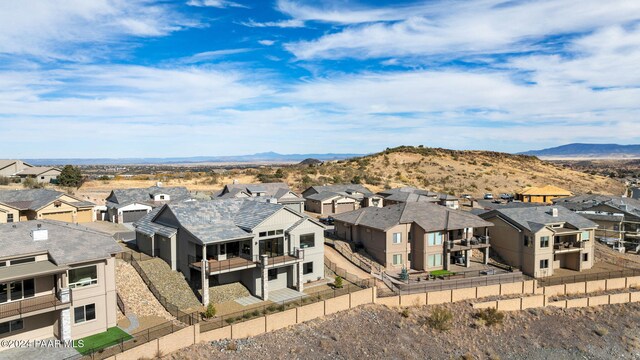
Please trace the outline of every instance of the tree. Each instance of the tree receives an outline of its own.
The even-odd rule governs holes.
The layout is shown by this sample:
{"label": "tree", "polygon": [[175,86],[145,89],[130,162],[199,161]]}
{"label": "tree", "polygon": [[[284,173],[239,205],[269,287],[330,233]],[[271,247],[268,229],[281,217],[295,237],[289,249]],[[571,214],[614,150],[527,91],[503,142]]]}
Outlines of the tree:
{"label": "tree", "polygon": [[409,279],[409,275],[408,271],[406,267],[404,267],[401,269],[400,278],[402,281],[408,281]]}
{"label": "tree", "polygon": [[204,313],[204,317],[207,319],[209,319],[213,318],[216,314],[216,309],[213,303],[209,303]]}
{"label": "tree", "polygon": [[79,187],[82,183],[83,178],[80,169],[71,165],[65,165],[58,177],[58,182],[61,186],[70,187]]}
{"label": "tree", "polygon": [[334,283],[334,287],[337,288],[342,288],[343,286],[343,282],[342,277],[338,275],[338,276],[335,277]]}

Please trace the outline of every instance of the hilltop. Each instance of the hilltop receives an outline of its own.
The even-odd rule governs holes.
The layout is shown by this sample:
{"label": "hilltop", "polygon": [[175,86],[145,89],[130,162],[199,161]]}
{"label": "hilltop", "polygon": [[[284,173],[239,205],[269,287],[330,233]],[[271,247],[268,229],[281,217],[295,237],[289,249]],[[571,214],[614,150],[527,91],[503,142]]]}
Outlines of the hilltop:
{"label": "hilltop", "polygon": [[533,156],[511,154],[487,151],[463,151],[435,148],[401,146],[370,155],[346,160],[330,161],[318,166],[294,166],[282,168],[280,179],[268,168],[263,168],[257,176],[265,181],[284,180],[298,190],[318,184],[353,182],[363,184],[376,191],[389,187],[414,186],[457,195],[466,193],[478,196],[488,192],[497,193],[512,193],[526,186],[539,186],[551,184],[565,188],[575,193],[586,193],[590,192],[620,194],[624,192],[624,184],[606,177],[578,172],[539,159]]}

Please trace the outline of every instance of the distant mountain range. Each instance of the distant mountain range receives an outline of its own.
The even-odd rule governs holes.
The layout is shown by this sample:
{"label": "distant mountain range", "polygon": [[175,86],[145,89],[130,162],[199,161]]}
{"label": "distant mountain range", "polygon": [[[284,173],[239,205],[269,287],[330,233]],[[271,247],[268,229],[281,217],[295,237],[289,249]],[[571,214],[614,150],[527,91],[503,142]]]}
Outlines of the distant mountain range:
{"label": "distant mountain range", "polygon": [[534,150],[521,153],[520,154],[537,156],[541,158],[554,159],[631,159],[640,158],[640,145],[599,144],[574,143],[540,150]]}
{"label": "distant mountain range", "polygon": [[226,156],[206,156],[184,157],[160,158],[101,158],[79,159],[75,158],[43,159],[24,159],[27,163],[40,166],[64,165],[68,164],[73,165],[166,165],[191,164],[216,163],[242,163],[246,164],[257,163],[284,163],[299,162],[306,159],[312,158],[324,161],[345,159],[354,157],[363,156],[363,154],[339,154],[335,153],[317,154],[281,154],[273,152],[265,152],[248,155]]}

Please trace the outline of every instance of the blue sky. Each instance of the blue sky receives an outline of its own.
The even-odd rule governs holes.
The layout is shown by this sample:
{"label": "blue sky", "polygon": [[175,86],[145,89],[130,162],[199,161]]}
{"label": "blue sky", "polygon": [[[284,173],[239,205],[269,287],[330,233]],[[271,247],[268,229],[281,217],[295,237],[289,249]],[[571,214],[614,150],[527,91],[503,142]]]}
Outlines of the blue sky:
{"label": "blue sky", "polygon": [[402,144],[515,152],[577,142],[640,144],[640,2],[632,0],[449,1],[304,1],[194,0],[172,1],[132,0],[0,1],[0,158],[105,157],[154,157],[243,154],[267,151],[286,153],[336,152],[373,152]]}

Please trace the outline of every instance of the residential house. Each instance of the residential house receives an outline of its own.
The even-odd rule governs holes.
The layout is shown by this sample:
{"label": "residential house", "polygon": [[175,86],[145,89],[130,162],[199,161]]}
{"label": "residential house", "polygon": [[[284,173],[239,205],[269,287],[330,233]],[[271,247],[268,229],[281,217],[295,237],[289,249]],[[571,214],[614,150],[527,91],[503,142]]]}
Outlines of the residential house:
{"label": "residential house", "polygon": [[286,206],[295,211],[302,213],[304,212],[304,207],[305,199],[292,191],[286,183],[281,182],[277,183],[242,184],[239,183],[227,184],[214,198],[237,198],[260,197],[266,197],[274,199],[279,204]]}
{"label": "residential house", "polygon": [[640,241],[640,200],[625,197],[605,195],[582,195],[566,198],[558,199],[553,202],[557,205],[562,206],[577,213],[586,218],[598,224],[599,226],[596,232],[596,236],[607,239],[625,240],[635,242]]}
{"label": "residential house", "polygon": [[550,204],[556,199],[568,197],[573,196],[571,192],[561,188],[551,185],[547,185],[542,187],[528,187],[523,189],[515,194],[515,199],[523,202],[532,203],[541,203]]}
{"label": "residential house", "polygon": [[[304,283],[324,278],[324,226],[315,220],[283,205],[251,199],[220,199],[216,200],[168,204],[155,210],[135,224],[137,244],[141,251],[151,256],[163,258],[174,270],[181,271],[194,287],[207,287],[236,282],[241,282],[255,295],[267,300],[271,291],[287,288],[295,288],[302,292]],[[207,305],[208,299],[203,296],[203,303]],[[209,291],[203,291],[208,297]]]}
{"label": "residential house", "polygon": [[509,265],[520,268],[523,273],[538,278],[552,276],[555,270],[562,268],[578,271],[589,269],[594,265],[594,232],[599,225],[561,206],[540,206],[538,207],[508,208],[496,209],[480,215],[484,219],[495,224],[489,231],[492,249]]}
{"label": "residential house", "polygon": [[334,216],[337,237],[359,244],[378,262],[391,271],[398,271],[403,268],[429,271],[443,269],[449,270],[452,264],[458,263],[468,267],[473,250],[478,249],[484,253],[484,263],[488,262],[490,245],[486,230],[493,224],[467,212],[452,209],[429,202],[404,202],[379,208],[375,207],[368,207],[340,214]]}
{"label": "residential house", "polygon": [[459,209],[459,198],[452,195],[439,193],[420,189],[413,187],[401,187],[386,190],[376,193],[384,198],[383,199],[384,206],[410,202],[431,202],[454,209]]}
{"label": "residential house", "polygon": [[82,223],[94,221],[94,203],[82,200],[72,195],[48,189],[29,189],[25,190],[0,190],[0,223],[5,223],[20,222],[30,220],[45,220],[45,219],[62,221],[70,223]]}
{"label": "residential house", "polygon": [[0,225],[0,340],[36,340],[54,338],[65,340],[77,339],[105,331],[109,328],[116,326],[117,314],[114,255],[122,250],[113,238],[77,225],[47,220],[38,220],[29,222]]}
{"label": "residential house", "polygon": [[169,202],[175,202],[191,200],[190,192],[184,187],[163,187],[161,183],[156,184],[158,185],[147,188],[141,188],[119,189],[113,190],[106,199],[106,207],[103,220],[110,221],[116,223],[133,223],[139,220],[148,214],[152,209],[163,205]]}
{"label": "residential house", "polygon": [[322,215],[331,215],[355,210],[362,207],[375,206],[380,206],[380,198],[375,196],[371,191],[362,185],[358,184],[343,184],[339,185],[311,186],[302,193],[305,200],[305,210]]}
{"label": "residential house", "polygon": [[27,178],[32,178],[41,183],[45,183],[56,182],[61,172],[58,168],[52,167],[37,167],[19,160],[0,160],[0,177],[8,177],[19,178],[23,180]]}

